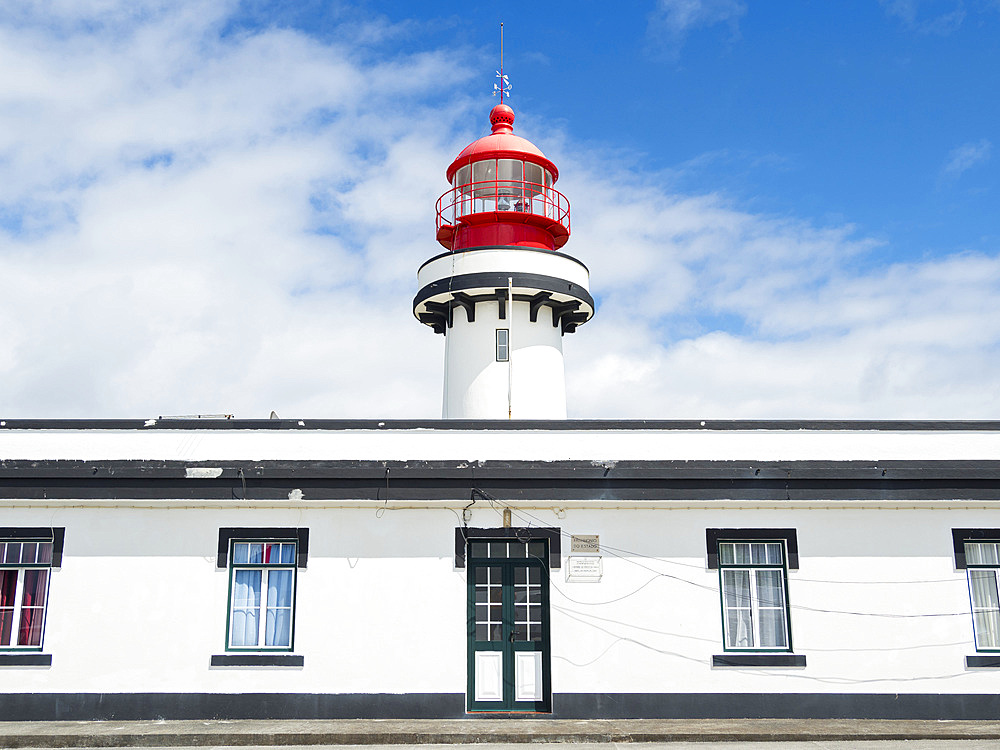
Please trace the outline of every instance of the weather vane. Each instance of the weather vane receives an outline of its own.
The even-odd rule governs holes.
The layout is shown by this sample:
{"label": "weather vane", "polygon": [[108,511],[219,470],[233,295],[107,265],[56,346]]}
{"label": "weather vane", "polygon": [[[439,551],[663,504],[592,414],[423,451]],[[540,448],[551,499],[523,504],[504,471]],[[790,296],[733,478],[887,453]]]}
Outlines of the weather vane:
{"label": "weather vane", "polygon": [[505,93],[509,98],[511,86],[508,78],[503,72],[503,24],[501,21],[500,26],[500,67],[495,76],[499,79],[499,83],[495,83],[493,93],[495,97],[499,91],[500,101],[502,105]]}

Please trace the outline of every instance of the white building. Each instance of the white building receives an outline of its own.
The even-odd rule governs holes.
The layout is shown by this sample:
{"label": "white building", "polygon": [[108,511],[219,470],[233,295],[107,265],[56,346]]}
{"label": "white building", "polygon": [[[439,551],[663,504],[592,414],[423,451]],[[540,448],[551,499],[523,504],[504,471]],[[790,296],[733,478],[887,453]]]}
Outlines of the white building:
{"label": "white building", "polygon": [[569,232],[568,203],[552,189],[558,171],[532,144],[511,142],[512,113],[493,110],[494,133],[469,147],[448,171],[453,187],[441,202],[438,238],[449,250],[421,267],[414,314],[448,338],[443,422],[292,420],[0,421],[0,718],[440,717],[529,712],[559,717],[857,717],[994,718],[1000,708],[1000,557],[1000,422],[566,422],[561,340],[595,312],[585,266],[558,251]]}

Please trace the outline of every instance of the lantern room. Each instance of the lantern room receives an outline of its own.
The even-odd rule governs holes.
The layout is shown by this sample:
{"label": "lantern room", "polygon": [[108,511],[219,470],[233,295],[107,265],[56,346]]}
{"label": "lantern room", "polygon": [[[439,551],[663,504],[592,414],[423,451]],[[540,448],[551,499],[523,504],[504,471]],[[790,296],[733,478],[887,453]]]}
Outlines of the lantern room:
{"label": "lantern room", "polygon": [[452,251],[481,246],[520,246],[528,248],[555,250],[566,244],[570,233],[570,208],[568,200],[552,186],[558,178],[557,167],[530,141],[513,134],[514,112],[509,106],[500,103],[490,112],[491,134],[477,140],[464,149],[448,168],[447,177],[452,186],[437,202],[437,238],[440,244]]}

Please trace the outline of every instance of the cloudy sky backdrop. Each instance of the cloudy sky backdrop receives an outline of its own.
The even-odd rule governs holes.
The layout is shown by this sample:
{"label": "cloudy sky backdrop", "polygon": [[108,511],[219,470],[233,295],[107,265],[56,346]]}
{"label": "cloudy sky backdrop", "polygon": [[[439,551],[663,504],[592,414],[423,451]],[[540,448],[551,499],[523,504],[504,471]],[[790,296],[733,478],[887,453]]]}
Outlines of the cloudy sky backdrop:
{"label": "cloudy sky backdrop", "polygon": [[502,19],[518,131],[561,166],[560,188],[573,205],[573,236],[565,249],[589,265],[599,314],[565,342],[570,415],[581,418],[1000,418],[1000,4],[1000,0],[851,0],[841,3],[760,3],[749,0],[650,0],[646,3],[425,4],[195,0],[8,0],[0,12],[0,418],[146,417],[200,413],[321,418],[440,416],[443,340],[411,317],[416,267],[435,253],[433,205],[446,186],[444,169],[465,144],[486,133]]}

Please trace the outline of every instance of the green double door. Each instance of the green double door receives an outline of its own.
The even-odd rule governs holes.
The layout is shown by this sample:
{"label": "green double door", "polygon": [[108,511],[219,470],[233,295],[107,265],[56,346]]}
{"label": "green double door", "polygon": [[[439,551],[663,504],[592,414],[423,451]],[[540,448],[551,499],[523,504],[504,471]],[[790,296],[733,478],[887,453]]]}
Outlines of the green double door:
{"label": "green double door", "polygon": [[469,541],[467,551],[468,589],[468,678],[467,703],[469,711],[518,711],[551,712],[551,681],[550,668],[548,542],[544,540],[522,541],[507,539],[492,541]]}

